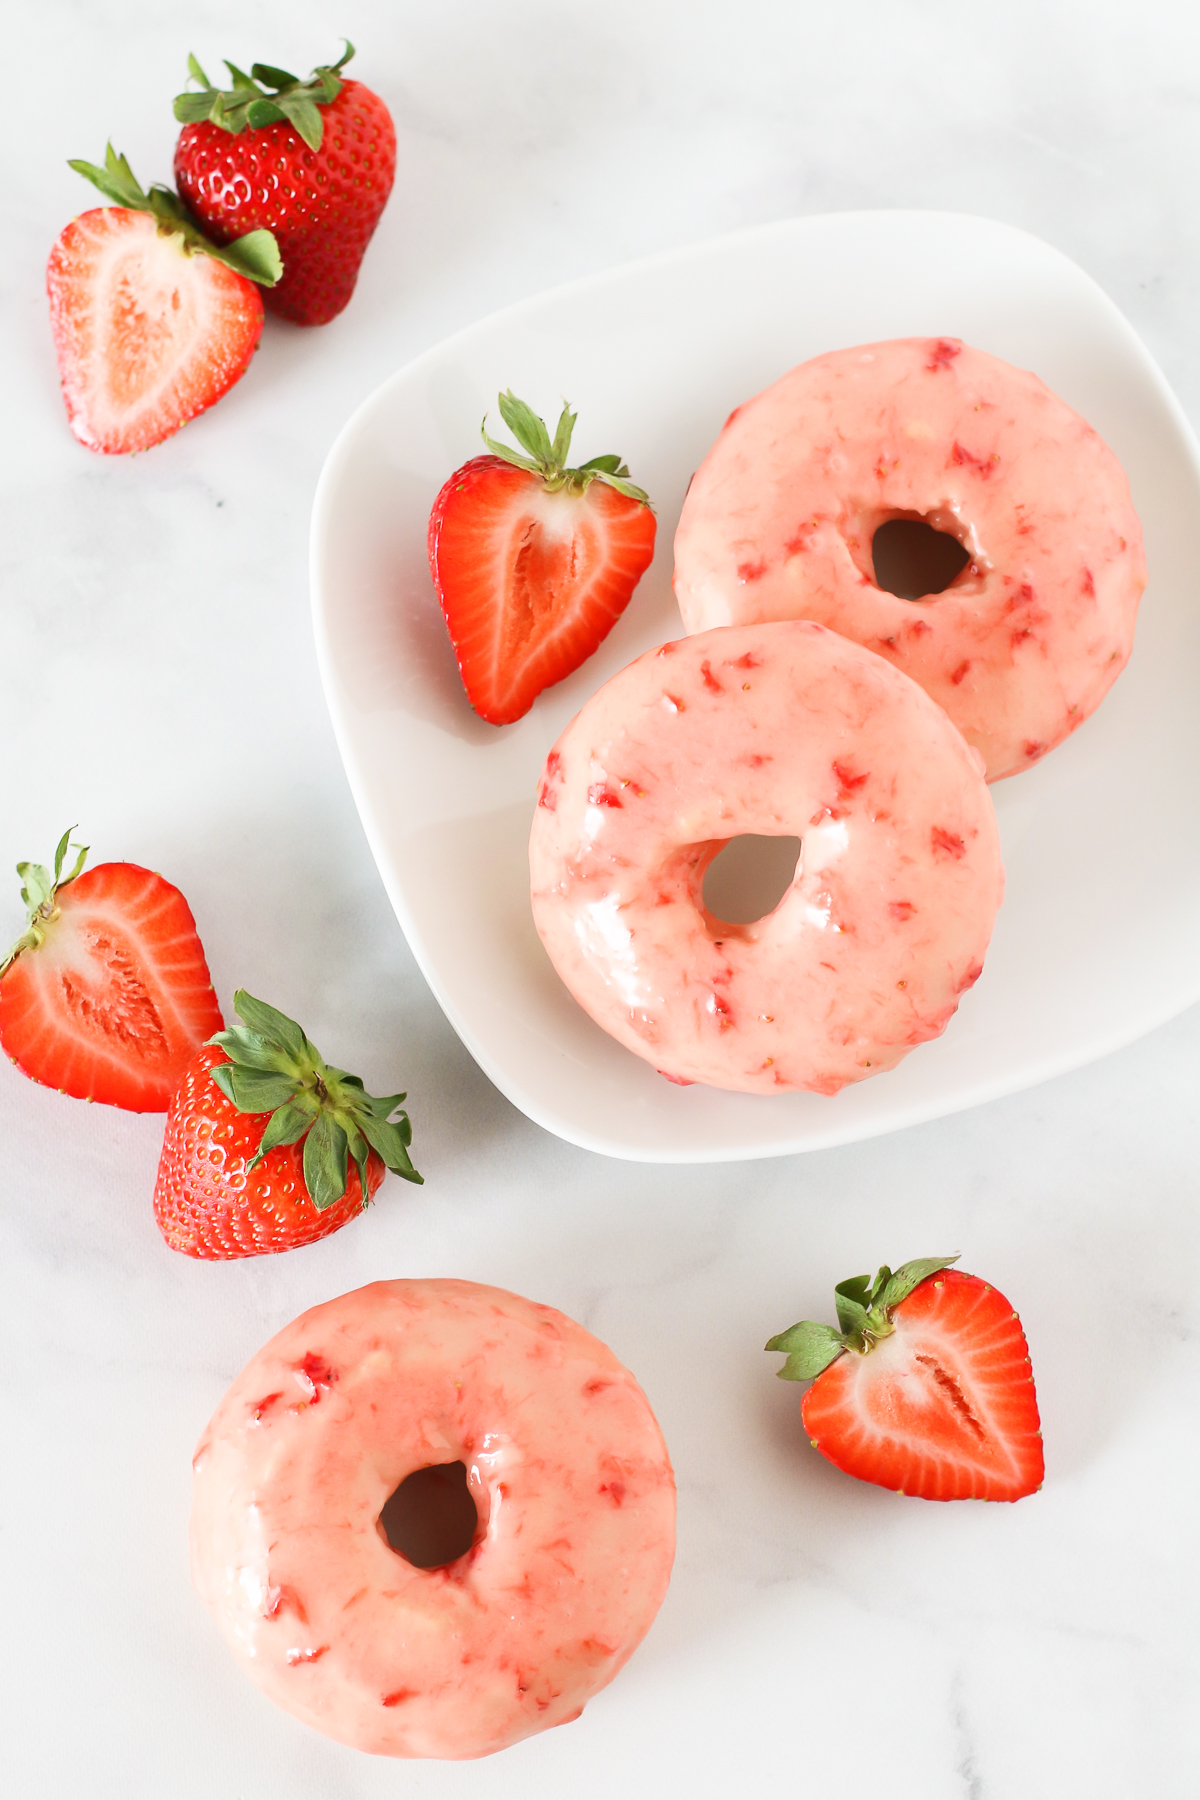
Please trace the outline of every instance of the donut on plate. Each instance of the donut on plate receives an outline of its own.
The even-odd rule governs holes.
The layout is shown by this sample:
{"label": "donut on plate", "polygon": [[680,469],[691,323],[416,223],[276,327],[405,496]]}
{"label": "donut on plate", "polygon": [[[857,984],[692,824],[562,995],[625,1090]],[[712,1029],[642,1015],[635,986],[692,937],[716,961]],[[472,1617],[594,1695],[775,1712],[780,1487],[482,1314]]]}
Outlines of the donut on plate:
{"label": "donut on plate", "polygon": [[[590,699],[546,759],[530,842],[532,909],[543,942],[564,984],[598,1024],[672,1080],[765,1094],[803,1088],[825,1094],[893,1066],[917,1044],[939,1035],[979,974],[1004,885],[997,828],[979,757],[922,689],[882,658],[812,622],[798,621],[720,628],[650,651],[615,676]],[[794,880],[772,913],[748,925],[721,921],[703,903],[704,873],[727,841],[742,834],[801,838]]]}
{"label": "donut on plate", "polygon": [[[451,1280],[378,1282],[305,1312],[259,1351],[226,1393],[197,1450],[191,1535],[193,1580],[247,1674],[286,1711],[346,1745],[394,1757],[475,1758],[571,1718],[616,1674],[645,1634],[665,1594],[674,1552],[675,1483],[661,1434],[638,1383],[602,1343],[556,1310],[491,1287]],[[443,1568],[416,1567],[390,1546],[380,1516],[397,1487],[416,1470],[465,1463],[478,1521],[471,1550]]]}
{"label": "donut on plate", "polygon": [[[804,617],[820,622],[888,658],[932,695],[984,757],[989,781],[1026,769],[1076,729],[1095,709],[1130,656],[1138,602],[1146,581],[1141,530],[1121,465],[1095,431],[1034,376],[953,339],[903,339],[834,352],[808,361],[735,410],[693,479],[675,536],[675,590],[686,629]],[[960,541],[968,561],[948,588],[913,602],[877,586],[872,549],[878,527],[896,519],[919,519]]]}

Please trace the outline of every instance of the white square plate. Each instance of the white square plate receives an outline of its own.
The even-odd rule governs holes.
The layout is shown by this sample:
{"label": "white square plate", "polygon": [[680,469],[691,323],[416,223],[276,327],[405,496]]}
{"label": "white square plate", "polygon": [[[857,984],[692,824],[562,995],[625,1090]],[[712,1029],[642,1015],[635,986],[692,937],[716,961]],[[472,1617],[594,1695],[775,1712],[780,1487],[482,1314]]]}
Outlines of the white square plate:
{"label": "white square plate", "polygon": [[[1200,611],[1194,599],[1200,452],[1177,403],[1129,324],[1085,273],[1046,244],[999,223],[962,216],[891,211],[794,220],[652,259],[522,303],[453,337],[389,379],[355,414],[330,452],[314,503],[312,571],[316,640],[327,699],[356,802],[391,901],[421,968],[454,1027],[492,1081],[532,1119],[573,1143],[641,1161],[702,1162],[795,1152],[885,1132],[1007,1093],[1103,1055],[1200,998]],[[995,786],[1008,885],[984,974],[940,1040],[917,1049],[897,1069],[826,1098],[805,1094],[760,1097],[672,1085],[601,1032],[558,981],[530,919],[526,849],[537,779],[547,750],[590,693],[639,652],[683,632],[670,589],[672,535],[689,478],[734,406],[801,360],[831,349],[894,336],[955,335],[1037,374],[1097,428],[1124,464],[1143,523],[1150,577],[1131,663],[1095,717],[1036,769]],[[657,558],[601,651],[512,727],[481,723],[466,702],[428,571],[425,530],[432,501],[450,471],[481,450],[477,423],[509,386],[553,423],[564,395],[578,408],[577,454],[619,450],[657,505]]]}

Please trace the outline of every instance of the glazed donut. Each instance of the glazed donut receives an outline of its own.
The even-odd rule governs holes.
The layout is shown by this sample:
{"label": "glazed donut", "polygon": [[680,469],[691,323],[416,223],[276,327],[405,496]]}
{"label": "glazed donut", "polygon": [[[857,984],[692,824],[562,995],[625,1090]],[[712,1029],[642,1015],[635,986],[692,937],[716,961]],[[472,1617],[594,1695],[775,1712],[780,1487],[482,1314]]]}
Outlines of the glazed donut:
{"label": "glazed donut", "polygon": [[[530,846],[532,905],[537,930],[561,979],[597,1023],[670,1079],[757,1093],[806,1088],[824,1094],[895,1065],[913,1046],[940,1034],[981,968],[1004,885],[997,828],[978,757],[925,692],[883,659],[814,623],[798,621],[720,628],[650,651],[611,679],[584,707],[550,754],[540,786]],[[774,911],[751,925],[724,923],[705,909],[704,872],[728,840],[743,833],[802,839],[795,879]]]}
{"label": "glazed donut", "polygon": [[[197,1450],[191,1534],[193,1580],[247,1674],[285,1710],[344,1744],[393,1757],[475,1758],[577,1716],[585,1701],[610,1681],[644,1636],[665,1594],[674,1551],[675,1483],[661,1434],[638,1383],[601,1342],[560,1313],[502,1290],[455,1280],[394,1280],[367,1286],[304,1313],[253,1357],[221,1402]],[[390,1546],[379,1518],[396,1487],[416,1469],[458,1460],[465,1464],[479,1522],[469,1553],[441,1568],[417,1568]]]}
{"label": "glazed donut", "polygon": [[[801,617],[813,619],[885,656],[925,688],[984,757],[989,781],[1026,769],[1076,729],[1098,705],[1130,655],[1138,602],[1146,581],[1141,529],[1120,464],[1096,432],[1033,375],[952,339],[901,339],[831,353],[802,364],[733,413],[693,479],[675,536],[675,590],[686,630]],[[879,525],[896,518],[920,519],[960,541],[970,560],[946,590],[913,602],[877,587],[871,546]]]}

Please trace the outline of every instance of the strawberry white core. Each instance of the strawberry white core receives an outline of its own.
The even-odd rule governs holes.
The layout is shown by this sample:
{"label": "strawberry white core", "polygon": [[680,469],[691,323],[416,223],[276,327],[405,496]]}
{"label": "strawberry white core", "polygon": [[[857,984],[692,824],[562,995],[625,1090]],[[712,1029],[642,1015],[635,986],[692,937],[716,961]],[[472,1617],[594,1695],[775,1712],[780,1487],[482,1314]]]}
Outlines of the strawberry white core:
{"label": "strawberry white core", "polygon": [[209,322],[212,310],[204,284],[190,280],[189,258],[175,240],[152,232],[135,241],[113,240],[99,267],[98,324],[95,347],[98,398],[117,414],[152,404]]}

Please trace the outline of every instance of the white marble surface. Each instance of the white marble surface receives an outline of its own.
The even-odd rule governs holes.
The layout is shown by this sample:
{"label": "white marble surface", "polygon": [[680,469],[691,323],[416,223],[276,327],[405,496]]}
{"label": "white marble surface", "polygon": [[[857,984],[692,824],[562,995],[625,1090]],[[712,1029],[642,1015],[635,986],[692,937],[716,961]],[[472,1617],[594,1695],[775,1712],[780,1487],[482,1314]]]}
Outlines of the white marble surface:
{"label": "white marble surface", "polygon": [[[1109,1060],[1013,1099],[884,1139],[807,1157],[688,1171],[609,1163],[546,1137],[491,1090],[440,1017],[391,918],[355,817],[318,692],[308,621],[305,529],[323,453],[353,406],[407,358],[482,313],[561,279],[743,223],[850,206],[932,205],[985,213],[1028,227],[1076,257],[1125,309],[1199,423],[1200,16],[1191,6],[1023,0],[986,10],[940,0],[817,4],[412,4],[231,1],[45,0],[16,24],[21,65],[46,75],[10,91],[4,300],[0,868],[45,855],[73,820],[100,860],[124,856],[162,868],[191,898],[223,1002],[242,981],[300,1015],[328,1055],[409,1087],[423,1190],[391,1183],[366,1219],[307,1252],[214,1268],[166,1252],[149,1212],[161,1121],[68,1102],[0,1066],[4,1479],[0,1485],[6,1793],[273,1800],[418,1795],[825,1793],[878,1782],[899,1800],[1106,1800],[1185,1787],[1195,1760],[1199,1313],[1196,1300],[1200,1017],[1194,1010]],[[272,1709],[238,1674],[186,1581],[189,1451],[230,1376],[271,1332],[306,1305],[379,1275],[455,1274],[500,1283],[563,1307],[606,1338],[639,1375],[658,1411],[680,1475],[680,1559],[660,1620],[626,1672],[574,1724],[478,1765],[382,1764],[329,1744]],[[61,414],[42,291],[43,262],[58,228],[89,200],[64,158],[98,155],[110,131],[143,179],[169,175],[173,94],[187,53],[311,65],[345,32],[398,120],[400,176],[351,310],[318,334],[271,326],[249,376],[214,413],[136,461],[97,460],[73,444]],[[866,1265],[949,1249],[996,1281],[1021,1309],[1033,1351],[1048,1447],[1045,1490],[1016,1508],[928,1507],[845,1481],[806,1448],[790,1390],[758,1347],[769,1332],[826,1305],[832,1282]],[[20,929],[15,877],[0,889],[0,936]],[[1113,855],[1136,854],[1136,821],[1113,820]]]}

